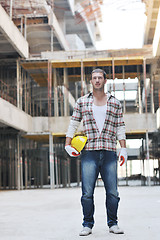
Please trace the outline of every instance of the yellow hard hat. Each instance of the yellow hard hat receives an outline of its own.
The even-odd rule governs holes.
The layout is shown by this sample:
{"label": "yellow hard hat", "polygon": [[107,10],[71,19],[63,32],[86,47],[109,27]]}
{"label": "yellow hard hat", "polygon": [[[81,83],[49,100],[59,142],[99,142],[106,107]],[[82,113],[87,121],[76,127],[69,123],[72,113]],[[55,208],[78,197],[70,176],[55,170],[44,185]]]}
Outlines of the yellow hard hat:
{"label": "yellow hard hat", "polygon": [[77,136],[73,138],[71,142],[71,146],[75,148],[78,152],[81,152],[85,145],[87,140],[87,137],[85,136]]}

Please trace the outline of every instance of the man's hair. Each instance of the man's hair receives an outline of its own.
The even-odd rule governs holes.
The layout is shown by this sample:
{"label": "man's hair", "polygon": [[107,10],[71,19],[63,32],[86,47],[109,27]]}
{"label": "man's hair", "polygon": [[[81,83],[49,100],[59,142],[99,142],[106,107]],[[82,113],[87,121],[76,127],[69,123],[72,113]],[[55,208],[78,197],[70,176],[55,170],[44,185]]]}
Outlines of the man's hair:
{"label": "man's hair", "polygon": [[106,72],[102,69],[98,68],[96,69],[95,69],[91,72],[91,76],[93,73],[102,73],[105,80],[107,77],[106,76]]}

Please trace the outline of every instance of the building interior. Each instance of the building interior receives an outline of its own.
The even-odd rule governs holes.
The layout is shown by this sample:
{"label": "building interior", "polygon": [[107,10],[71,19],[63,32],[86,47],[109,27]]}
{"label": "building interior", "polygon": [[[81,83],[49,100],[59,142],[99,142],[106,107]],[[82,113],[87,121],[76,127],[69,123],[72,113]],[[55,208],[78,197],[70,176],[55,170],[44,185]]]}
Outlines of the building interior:
{"label": "building interior", "polygon": [[[91,91],[90,76],[92,70],[98,67],[104,70],[107,74],[107,82],[106,89],[119,99],[122,105],[126,129],[127,140],[141,142],[140,146],[128,147],[128,161],[125,167],[118,169],[119,185],[129,185],[131,180],[138,180],[141,185],[160,185],[160,179],[160,0],[142,0],[146,10],[146,22],[144,34],[144,42],[142,48],[133,49],[101,50],[96,50],[96,41],[101,39],[99,24],[103,21],[101,11],[105,0],[19,0],[0,0],[0,132],[0,190],[15,189],[19,190],[33,188],[52,188],[79,186],[81,182],[80,158],[72,158],[64,151],[65,137],[76,100]],[[133,167],[134,163],[140,165],[140,171],[134,175]],[[81,124],[76,134],[83,134],[83,125]],[[102,183],[100,178],[97,184]]]}

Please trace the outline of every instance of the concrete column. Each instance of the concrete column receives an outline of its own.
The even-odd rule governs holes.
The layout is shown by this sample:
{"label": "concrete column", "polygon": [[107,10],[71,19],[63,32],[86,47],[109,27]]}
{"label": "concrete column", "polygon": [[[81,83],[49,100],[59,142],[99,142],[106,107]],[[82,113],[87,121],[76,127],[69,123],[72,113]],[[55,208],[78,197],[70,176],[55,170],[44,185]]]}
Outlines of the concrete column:
{"label": "concrete column", "polygon": [[143,76],[145,91],[145,111],[147,114],[147,90],[146,77],[146,59],[143,59]]}
{"label": "concrete column", "polygon": [[53,35],[54,37],[53,32],[53,28],[51,28],[51,51],[52,53],[54,49],[54,45],[52,44],[54,44],[53,39]]}
{"label": "concrete column", "polygon": [[51,65],[50,61],[48,61],[48,116],[51,117],[51,107],[52,93],[52,63]]}
{"label": "concrete column", "polygon": [[23,190],[23,166],[22,155],[21,142],[20,140],[20,189]]}
{"label": "concrete column", "polygon": [[153,76],[152,73],[150,78],[151,82],[151,113],[155,114],[153,113],[155,113],[154,100],[154,95],[153,82]]}
{"label": "concrete column", "polygon": [[138,95],[139,109],[139,114],[143,113],[142,112],[142,101],[141,92],[140,79],[139,66],[137,66],[137,71],[138,85]]}
{"label": "concrete column", "polygon": [[84,76],[84,70],[83,66],[83,62],[81,59],[81,96],[85,95],[84,94],[84,88],[83,90],[84,82],[83,84],[84,78],[83,79]]}
{"label": "concrete column", "polygon": [[142,114],[142,104],[141,91],[140,81],[140,77],[138,77],[138,93],[139,107],[139,113]]}
{"label": "concrete column", "polygon": [[124,97],[123,104],[123,112],[125,115],[126,111],[126,107],[125,94],[125,69],[123,65],[122,67],[123,81],[123,93]]}
{"label": "concrete column", "polygon": [[19,108],[20,103],[19,105],[20,99],[19,101],[20,95],[19,97],[20,85],[19,87],[20,79],[20,66],[19,68],[20,65],[18,59],[17,62],[17,107]]}
{"label": "concrete column", "polygon": [[54,116],[59,116],[58,100],[58,95],[57,80],[57,73],[55,67],[53,70],[53,74],[54,88]]}
{"label": "concrete column", "polygon": [[78,96],[78,82],[75,82],[75,99],[77,102]]}
{"label": "concrete column", "polygon": [[28,170],[27,157],[27,151],[25,146],[25,189],[27,189],[28,183]]}
{"label": "concrete column", "polygon": [[114,58],[112,58],[112,70],[113,84],[113,94],[115,97],[115,71]]}
{"label": "concrete column", "polygon": [[49,155],[50,169],[50,188],[53,189],[55,188],[55,184],[54,173],[54,158],[53,143],[53,137],[51,133],[49,135]]}
{"label": "concrete column", "polygon": [[20,152],[20,137],[18,134],[17,139],[17,189],[20,190],[21,188],[21,167]]}
{"label": "concrete column", "polygon": [[13,0],[10,0],[10,17],[12,20],[12,10],[13,4]]}
{"label": "concrete column", "polygon": [[[56,183],[56,187],[59,187],[59,183],[58,172],[58,159],[56,153],[55,156],[55,175]],[[57,143],[56,145],[58,145]]]}
{"label": "concrete column", "polygon": [[26,41],[27,38],[27,16],[24,16],[24,37]]}
{"label": "concrete column", "polygon": [[21,16],[21,32],[23,36],[23,16]]}
{"label": "concrete column", "polygon": [[68,75],[68,69],[66,68],[64,68],[64,116],[69,116],[69,98],[68,100],[69,96],[68,92],[69,90]]}
{"label": "concrete column", "polygon": [[22,91],[23,93],[22,88],[22,76],[21,67],[18,59],[17,62],[17,107],[21,109],[22,109]]}
{"label": "concrete column", "polygon": [[151,181],[150,172],[149,157],[149,142],[148,131],[146,131],[146,153],[147,167],[147,178],[148,186],[151,186]]}

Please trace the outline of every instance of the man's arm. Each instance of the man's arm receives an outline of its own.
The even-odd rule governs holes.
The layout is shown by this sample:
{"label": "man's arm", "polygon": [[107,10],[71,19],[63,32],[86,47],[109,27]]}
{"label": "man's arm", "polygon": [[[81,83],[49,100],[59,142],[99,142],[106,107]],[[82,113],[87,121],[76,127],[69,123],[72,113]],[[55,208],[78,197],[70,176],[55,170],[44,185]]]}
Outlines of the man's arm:
{"label": "man's arm", "polygon": [[125,162],[126,164],[127,158],[127,153],[126,144],[126,140],[124,139],[123,139],[119,140],[119,142],[121,147],[119,155],[119,159],[120,165],[121,167]]}
{"label": "man's arm", "polygon": [[80,105],[79,103],[80,99],[78,99],[74,108],[74,109],[70,122],[67,133],[66,132],[66,136],[65,149],[70,156],[76,156],[80,155],[78,151],[71,146],[71,141],[80,124],[82,117]]}
{"label": "man's arm", "polygon": [[126,148],[126,140],[124,139],[123,139],[119,140],[119,141],[121,148]]}
{"label": "man's arm", "polygon": [[71,145],[71,142],[72,138],[70,137],[66,137],[65,145]]}

